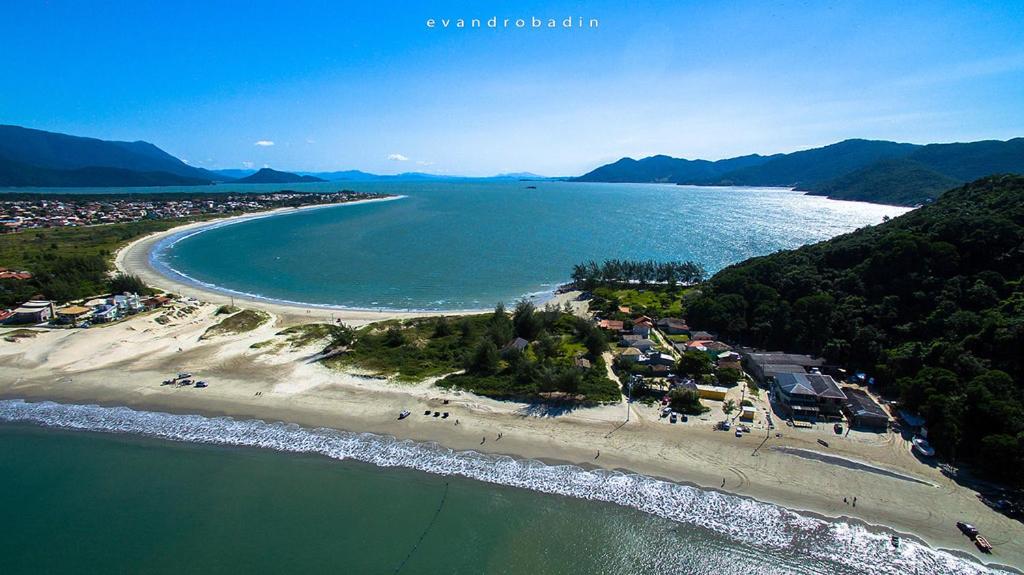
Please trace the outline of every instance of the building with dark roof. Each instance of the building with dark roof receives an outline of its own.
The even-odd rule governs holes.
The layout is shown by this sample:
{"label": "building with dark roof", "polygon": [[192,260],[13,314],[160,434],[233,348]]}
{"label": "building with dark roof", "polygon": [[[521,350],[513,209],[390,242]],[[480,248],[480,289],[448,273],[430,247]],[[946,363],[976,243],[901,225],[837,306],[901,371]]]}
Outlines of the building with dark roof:
{"label": "building with dark roof", "polygon": [[778,352],[753,352],[747,351],[742,354],[748,372],[760,382],[765,383],[779,374],[788,373],[799,374],[808,372],[810,368],[825,366],[825,360],[802,354],[793,354]]}
{"label": "building with dark roof", "polygon": [[658,321],[657,325],[661,330],[673,335],[684,334],[688,334],[691,330],[684,319],[676,318],[663,318]]}
{"label": "building with dark roof", "polygon": [[523,353],[530,343],[528,341],[520,337],[516,337],[505,345],[500,351],[503,356],[514,351]]}
{"label": "building with dark roof", "polygon": [[843,405],[843,411],[848,417],[851,427],[876,430],[884,430],[888,428],[889,416],[887,412],[864,391],[856,388],[847,387],[842,390],[847,398]]}
{"label": "building with dark roof", "polygon": [[839,416],[844,403],[848,398],[830,375],[802,373],[781,373],[775,376],[772,388],[774,399],[786,415],[795,419],[814,419],[820,416],[830,417]]}

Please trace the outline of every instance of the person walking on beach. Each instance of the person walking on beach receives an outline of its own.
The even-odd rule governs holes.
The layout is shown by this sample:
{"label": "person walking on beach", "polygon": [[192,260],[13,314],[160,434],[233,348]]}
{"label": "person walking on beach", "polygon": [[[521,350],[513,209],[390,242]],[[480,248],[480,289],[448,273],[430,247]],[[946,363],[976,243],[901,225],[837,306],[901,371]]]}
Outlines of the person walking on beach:
{"label": "person walking on beach", "polygon": [[483,437],[480,445],[483,445],[485,443],[486,439],[486,437]]}
{"label": "person walking on beach", "polygon": [[596,456],[595,455],[595,460],[600,457],[600,450],[598,450]]}

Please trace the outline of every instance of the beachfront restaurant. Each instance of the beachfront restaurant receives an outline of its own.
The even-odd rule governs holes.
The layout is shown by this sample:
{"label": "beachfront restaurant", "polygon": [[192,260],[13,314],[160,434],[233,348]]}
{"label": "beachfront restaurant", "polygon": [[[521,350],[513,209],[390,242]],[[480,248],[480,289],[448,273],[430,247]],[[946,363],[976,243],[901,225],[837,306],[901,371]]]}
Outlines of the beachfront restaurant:
{"label": "beachfront restaurant", "polygon": [[821,374],[795,373],[780,373],[775,376],[772,389],[774,398],[785,414],[794,419],[814,420],[821,416],[828,418],[838,418],[841,414],[841,408],[847,397],[831,376]]}

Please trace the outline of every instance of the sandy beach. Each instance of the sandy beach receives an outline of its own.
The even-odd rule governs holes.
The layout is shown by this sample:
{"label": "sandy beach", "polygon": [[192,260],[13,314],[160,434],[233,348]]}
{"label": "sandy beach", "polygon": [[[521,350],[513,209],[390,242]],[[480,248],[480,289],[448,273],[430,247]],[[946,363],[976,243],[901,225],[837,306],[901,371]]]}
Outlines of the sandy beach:
{"label": "sandy beach", "polygon": [[[116,324],[88,329],[39,329],[33,337],[0,342],[0,397],[125,406],[147,410],[259,419],[383,434],[420,441],[435,441],[447,447],[631,471],[725,491],[823,516],[842,517],[888,527],[920,538],[935,547],[981,556],[955,526],[957,520],[971,521],[990,537],[997,550],[984,561],[1013,566],[1024,564],[1024,525],[991,511],[970,491],[914,457],[899,435],[854,433],[844,438],[833,434],[830,427],[802,430],[782,426],[769,434],[761,415],[751,434],[740,437],[714,430],[711,417],[673,425],[658,418],[655,407],[633,404],[629,423],[625,423],[626,404],[559,411],[438,389],[427,382],[408,384],[329,369],[310,359],[323,347],[320,341],[294,350],[277,331],[300,320],[330,319],[305,313],[301,309],[259,305],[272,314],[272,320],[248,333],[199,339],[218,319],[215,302],[188,307],[181,301],[168,309],[149,312]],[[802,457],[777,448],[824,453],[869,464],[889,473],[876,473]],[[207,389],[161,385],[162,380],[186,370],[211,383]],[[450,411],[448,420],[422,416],[427,409]],[[118,256],[122,262],[136,254],[149,238]],[[399,422],[396,415],[405,408],[414,414]],[[357,321],[371,321],[376,315],[356,315]],[[823,449],[816,440],[826,438],[831,447]],[[145,269],[127,264],[134,273]]]}

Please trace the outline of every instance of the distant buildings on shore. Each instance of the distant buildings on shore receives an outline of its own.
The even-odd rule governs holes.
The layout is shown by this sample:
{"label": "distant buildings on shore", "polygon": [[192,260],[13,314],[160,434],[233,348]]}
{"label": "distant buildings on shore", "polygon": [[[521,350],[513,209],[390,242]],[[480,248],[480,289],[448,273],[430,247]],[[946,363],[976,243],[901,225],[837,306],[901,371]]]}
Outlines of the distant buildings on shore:
{"label": "distant buildings on shore", "polygon": [[119,198],[114,194],[98,197],[85,195],[78,199],[71,195],[64,195],[54,198],[41,198],[0,200],[0,232],[10,233],[27,229],[82,226],[138,221],[148,219],[177,219],[196,216],[251,212],[278,207],[339,203],[382,197],[386,195],[355,192],[311,193],[282,191],[262,194],[216,194],[162,198],[147,197],[143,199],[127,196]]}

